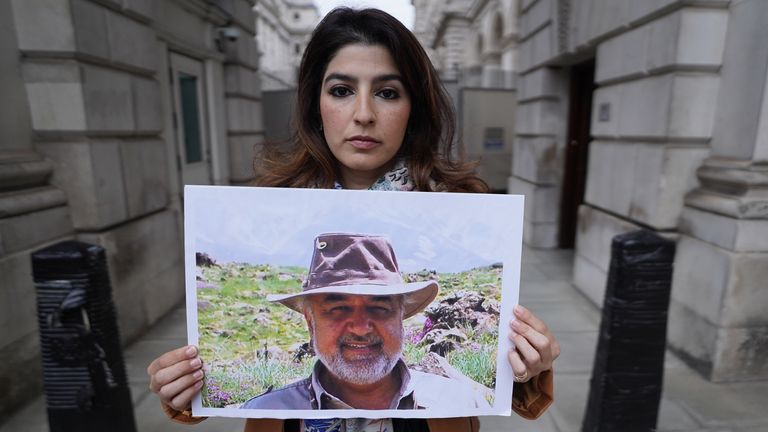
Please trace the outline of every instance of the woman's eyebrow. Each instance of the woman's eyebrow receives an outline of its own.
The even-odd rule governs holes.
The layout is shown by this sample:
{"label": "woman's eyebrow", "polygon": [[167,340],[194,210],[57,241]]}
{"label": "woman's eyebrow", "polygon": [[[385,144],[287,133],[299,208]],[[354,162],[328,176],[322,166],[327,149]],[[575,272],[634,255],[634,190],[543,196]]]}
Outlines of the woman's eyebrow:
{"label": "woman's eyebrow", "polygon": [[[353,76],[341,73],[330,73],[323,82],[327,83],[333,80],[337,80],[347,82],[357,83],[359,80],[358,78]],[[374,77],[372,81],[376,83],[380,82],[393,81],[393,80],[403,82],[402,77],[398,74],[385,74]]]}

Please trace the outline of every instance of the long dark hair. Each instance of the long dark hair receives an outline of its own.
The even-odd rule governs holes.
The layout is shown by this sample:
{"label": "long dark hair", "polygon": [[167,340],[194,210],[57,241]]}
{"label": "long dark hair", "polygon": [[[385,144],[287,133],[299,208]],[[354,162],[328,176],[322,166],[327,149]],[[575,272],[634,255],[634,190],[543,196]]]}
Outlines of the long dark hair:
{"label": "long dark hair", "polygon": [[268,153],[264,159],[265,170],[256,183],[263,186],[314,187],[330,188],[339,176],[338,162],[328,148],[322,132],[319,104],[323,76],[329,63],[339,50],[350,44],[381,45],[387,49],[398,67],[404,85],[411,99],[411,110],[404,140],[399,153],[405,160],[417,190],[424,191],[440,190],[470,192],[485,192],[489,187],[474,174],[474,165],[456,159],[451,152],[455,129],[454,113],[449,97],[427,55],[414,35],[394,17],[377,9],[356,10],[342,6],[330,12],[316,27],[305,50],[299,70],[296,111],[294,121],[293,147],[290,152],[277,155]]}

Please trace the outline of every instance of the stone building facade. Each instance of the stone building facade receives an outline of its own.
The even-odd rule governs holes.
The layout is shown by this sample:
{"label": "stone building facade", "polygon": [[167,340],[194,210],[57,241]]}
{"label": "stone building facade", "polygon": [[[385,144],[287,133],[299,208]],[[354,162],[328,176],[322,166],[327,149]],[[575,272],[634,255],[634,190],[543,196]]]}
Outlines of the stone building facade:
{"label": "stone building facade", "polygon": [[312,0],[262,0],[257,3],[255,8],[257,15],[257,41],[260,53],[260,70],[262,90],[266,91],[291,89],[295,88],[298,68],[301,58],[311,33],[319,21],[319,12]]}
{"label": "stone building facade", "polygon": [[[574,286],[601,306],[609,265],[611,238],[625,232],[646,227],[678,241],[668,332],[668,345],[711,381],[768,380],[768,284],[768,125],[768,47],[763,43],[768,35],[768,3],[760,0],[520,0],[504,5],[501,22],[515,23],[516,53],[509,56],[516,79],[515,132],[508,191],[526,195],[524,241],[534,247],[575,247]],[[454,64],[478,68],[494,67],[495,54],[488,51],[486,34],[473,29],[472,11],[489,2],[475,2],[462,12],[456,1],[441,15],[430,2],[414,1],[423,24],[415,30],[431,49],[434,60],[450,76]]]}
{"label": "stone building facade", "polygon": [[516,104],[515,77],[518,35],[515,0],[456,0],[441,2],[426,0],[412,0],[415,10],[414,33],[425,48],[443,80],[455,103],[459,136],[460,148],[469,159],[479,160],[478,173],[496,192],[506,191],[510,173],[514,132],[514,117],[511,113]]}
{"label": "stone building facade", "polygon": [[106,247],[112,284],[123,342],[131,341],[184,298],[181,205],[183,184],[239,184],[252,178],[251,159],[263,136],[260,91],[257,75],[259,65],[252,0],[13,0],[0,2],[0,154],[0,329],[0,388],[0,415],[4,415],[41,390],[41,377],[34,288],[31,275],[30,252],[61,240],[76,239]]}

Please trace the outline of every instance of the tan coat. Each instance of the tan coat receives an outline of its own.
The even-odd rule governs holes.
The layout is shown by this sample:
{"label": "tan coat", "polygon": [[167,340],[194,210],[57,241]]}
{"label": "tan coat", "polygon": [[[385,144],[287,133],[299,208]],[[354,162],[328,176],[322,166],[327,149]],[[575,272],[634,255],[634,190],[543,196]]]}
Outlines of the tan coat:
{"label": "tan coat", "polygon": [[[512,406],[513,411],[522,417],[531,420],[539,417],[553,402],[554,394],[553,371],[544,372],[525,383],[515,383],[514,388]],[[479,432],[479,420],[475,417],[465,417],[463,418],[442,418],[426,419],[431,432]],[[277,419],[247,419],[245,425],[244,432],[283,432],[283,420]],[[192,417],[190,411],[177,411],[167,406],[163,405],[164,412],[173,420],[180,423],[193,424],[203,421],[205,417]]]}

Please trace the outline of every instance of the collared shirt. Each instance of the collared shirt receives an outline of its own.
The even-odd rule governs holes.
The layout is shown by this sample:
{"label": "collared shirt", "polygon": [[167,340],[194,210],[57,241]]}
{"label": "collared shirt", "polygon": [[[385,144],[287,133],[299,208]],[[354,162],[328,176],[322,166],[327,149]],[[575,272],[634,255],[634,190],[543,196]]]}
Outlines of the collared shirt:
{"label": "collared shirt", "polygon": [[[389,409],[423,409],[433,407],[444,409],[455,407],[461,409],[483,407],[489,406],[483,395],[467,383],[437,375],[416,371],[410,371],[401,358],[392,372],[400,374],[401,384],[399,391],[394,395]],[[349,405],[323,388],[318,378],[326,369],[319,360],[315,365],[311,376],[276,390],[270,391],[246,401],[241,407],[245,409],[287,409],[291,410],[336,409],[351,409]]]}

